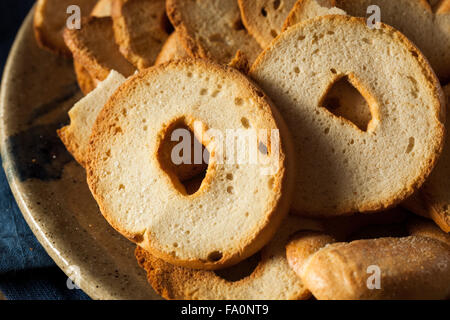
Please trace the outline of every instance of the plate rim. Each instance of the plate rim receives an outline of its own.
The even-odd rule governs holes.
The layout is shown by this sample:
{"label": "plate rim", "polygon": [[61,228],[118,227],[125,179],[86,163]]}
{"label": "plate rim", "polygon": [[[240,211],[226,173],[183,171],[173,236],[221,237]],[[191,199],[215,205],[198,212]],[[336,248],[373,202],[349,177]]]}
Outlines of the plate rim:
{"label": "plate rim", "polygon": [[[71,265],[62,255],[59,251],[46,236],[39,223],[35,220],[30,208],[27,204],[20,189],[17,179],[13,178],[9,173],[9,167],[13,159],[12,155],[8,152],[7,139],[8,137],[6,128],[8,125],[5,120],[4,116],[7,109],[7,93],[11,90],[10,85],[14,67],[16,63],[15,58],[20,47],[21,43],[33,21],[36,2],[23,21],[16,35],[12,46],[8,54],[2,77],[0,92],[0,152],[2,160],[2,165],[6,178],[15,200],[27,224],[30,228],[34,235],[47,253],[56,264],[66,275],[69,279]],[[98,292],[95,285],[81,277],[77,284],[91,299],[98,300],[106,300],[117,299],[117,296],[107,296]]]}

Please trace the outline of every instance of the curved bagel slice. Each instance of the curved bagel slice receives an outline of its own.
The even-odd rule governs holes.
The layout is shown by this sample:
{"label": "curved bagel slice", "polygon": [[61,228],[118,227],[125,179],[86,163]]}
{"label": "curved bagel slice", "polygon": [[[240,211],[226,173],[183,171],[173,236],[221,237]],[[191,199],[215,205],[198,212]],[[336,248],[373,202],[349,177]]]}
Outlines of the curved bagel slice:
{"label": "curved bagel slice", "polygon": [[114,0],[112,8],[112,14],[115,39],[119,46],[121,52],[134,66],[140,70],[152,66],[155,62],[156,58],[168,36],[168,21],[165,12],[165,0]]}
{"label": "curved bagel slice", "polygon": [[[243,75],[235,69],[200,60],[181,60],[144,70],[129,79],[114,93],[100,113],[95,123],[91,137],[87,169],[88,183],[101,211],[110,224],[126,237],[137,243],[152,254],[173,264],[204,269],[215,269],[234,264],[255,253],[271,239],[289,208],[292,189],[293,160],[287,128],[265,95]],[[181,123],[191,129],[199,140],[208,149],[210,156],[206,176],[199,190],[189,196],[176,175],[168,169],[160,154],[164,147],[163,141],[168,137],[172,137],[172,129]],[[258,132],[257,139],[249,139],[248,143],[238,144],[243,154],[257,150],[258,162],[236,160],[232,145],[222,148],[220,133],[226,137],[229,131],[244,134]],[[258,150],[264,140],[260,134],[266,133],[265,152]],[[277,129],[281,138],[281,143],[276,142]]]}
{"label": "curved bagel slice", "polygon": [[[450,246],[438,240],[432,238],[416,236],[398,238],[384,238],[354,241],[349,243],[336,243],[328,245],[311,256],[301,270],[301,278],[304,283],[317,299],[325,300],[332,299],[342,300],[347,299],[444,299],[449,297],[450,291]],[[372,285],[376,285],[376,281],[370,277],[376,276],[379,271],[379,288],[368,289]]]}
{"label": "curved bagel slice", "polygon": [[[203,300],[208,299],[217,300],[221,299],[232,300],[243,300],[266,299],[270,300],[301,299],[308,299],[310,294],[296,274],[290,269],[285,256],[285,245],[291,235],[300,230],[320,230],[321,226],[318,222],[305,220],[295,217],[289,216],[284,222],[272,240],[260,251],[260,260],[254,270],[247,276],[241,279],[237,275],[238,281],[230,281],[211,271],[197,270],[174,266],[160,259],[156,258],[138,246],[136,250],[136,257],[141,267],[146,269],[148,280],[157,293],[166,299],[190,299]],[[249,269],[240,265],[249,262],[246,260],[232,268]],[[232,274],[234,270],[219,270],[224,273]]]}
{"label": "curved bagel slice", "polygon": [[98,0],[94,8],[92,9],[91,16],[100,17],[110,17],[112,13],[112,7],[114,0]]}
{"label": "curved bagel slice", "polygon": [[88,158],[87,153],[88,152],[89,140],[92,130],[92,128],[99,113],[109,98],[118,87],[125,81],[125,77],[112,70],[108,77],[97,86],[92,91],[79,101],[70,109],[68,113],[70,120],[70,124],[58,130],[58,135],[68,150],[73,156],[78,163],[85,167]]}
{"label": "curved bagel slice", "polygon": [[343,9],[350,15],[360,17],[367,17],[367,8],[371,5],[377,5],[380,9],[382,22],[390,25],[402,32],[422,51],[429,61],[442,83],[447,83],[450,79],[450,0],[443,0],[436,2],[433,7],[425,0],[336,0],[336,7]]}
{"label": "curved bagel slice", "polygon": [[63,35],[67,20],[68,20],[73,12],[69,13],[67,11],[70,5],[74,5],[78,6],[82,17],[87,17],[95,5],[98,0],[38,0],[35,9],[33,26],[36,40],[41,47],[61,55],[71,56],[71,53],[64,42]]}
{"label": "curved bagel slice", "polygon": [[[447,129],[446,136],[446,144],[435,168],[420,190],[414,195],[402,204],[412,211],[420,215],[424,215],[434,220],[437,225],[445,232],[450,232],[450,145],[450,131]],[[450,84],[443,88],[447,98],[447,106],[450,106]],[[447,112],[447,123],[450,123],[450,113]]]}
{"label": "curved bagel slice", "polygon": [[212,0],[208,1],[180,0],[167,0],[166,5],[167,15],[178,33],[185,48],[192,57],[201,58],[208,58],[220,63],[227,64],[235,55],[238,50],[241,50],[252,63],[261,51],[261,47],[242,25],[239,8],[236,0]]}
{"label": "curved bagel slice", "polygon": [[182,44],[177,32],[173,32],[168,38],[164,44],[155,61],[155,65],[157,65],[174,60],[182,59],[190,56]]}
{"label": "curved bagel slice", "polygon": [[[369,29],[364,19],[337,15],[314,18],[293,26],[283,33],[258,58],[250,70],[250,75],[273,100],[286,120],[294,138],[299,170],[296,179],[296,188],[292,210],[307,216],[334,216],[357,212],[377,211],[397,204],[419,188],[432,170],[441,152],[444,138],[444,119],[445,107],[442,91],[438,81],[426,60],[417,48],[399,32],[388,26],[382,24],[380,29]],[[324,107],[323,103],[331,87],[343,77],[347,78],[366,100],[369,106],[371,118],[366,130],[362,130],[349,120],[334,114]]]}
{"label": "curved bagel slice", "polygon": [[346,12],[340,9],[335,7],[335,0],[298,0],[293,7],[286,18],[283,25],[282,31],[284,31],[288,28],[296,24],[307,20],[313,18],[320,16],[331,15],[335,14],[346,15]]}
{"label": "curved bagel slice", "polygon": [[109,17],[92,17],[83,20],[81,29],[70,30],[66,29],[64,33],[64,38],[65,42],[71,51],[75,60],[86,69],[89,74],[95,79],[101,81],[105,80],[112,69],[127,77],[130,76],[136,70],[121,54],[117,45],[114,41],[112,19]]}
{"label": "curved bagel slice", "polygon": [[78,84],[80,89],[84,95],[88,95],[87,94],[95,89],[97,85],[97,82],[81,64],[76,61],[74,61],[74,69]]}
{"label": "curved bagel slice", "polygon": [[281,31],[283,23],[297,0],[285,0],[281,1],[265,0],[238,0],[243,23],[249,32],[258,42],[262,48],[266,48],[270,43]]}
{"label": "curved bagel slice", "polygon": [[[109,98],[114,92],[126,79],[120,74],[113,70],[106,79],[98,84],[94,82],[88,82],[93,78],[86,78],[90,75],[83,69],[77,72],[78,82],[85,90],[87,85],[91,92],[75,104],[69,111],[70,124],[58,130],[58,135],[68,150],[79,164],[85,167],[88,156],[89,139],[96,119],[101,110]],[[177,175],[181,182],[187,183],[192,179],[202,175],[206,169],[206,164],[203,162],[199,164],[194,164],[193,161],[189,164],[176,164],[171,161],[171,152],[178,142],[168,141],[161,153],[163,162]],[[196,188],[192,187],[187,191],[189,195]],[[75,60],[75,69],[79,68]],[[192,149],[194,146],[194,141],[192,141]]]}
{"label": "curved bagel slice", "polygon": [[[337,218],[325,221],[325,231],[305,231],[294,234],[286,247],[286,256],[290,266],[318,299],[442,299],[447,297],[450,292],[448,281],[450,250],[450,237],[431,222],[414,216],[407,220],[406,229],[404,223],[396,226],[401,228],[400,237],[392,237],[392,231],[397,232],[393,223],[400,218],[398,209],[394,209],[383,218],[377,221],[377,214],[373,214],[371,219],[365,221],[361,220],[368,215]],[[336,242],[336,239],[347,241],[350,227],[354,231],[363,231],[362,236],[370,236],[366,239],[349,242]],[[373,285],[374,270],[378,271],[379,288],[370,289],[368,284]],[[361,222],[373,223],[364,230],[370,233],[365,235]],[[349,227],[339,223],[335,224],[333,220],[339,220],[346,221]],[[347,234],[347,238],[339,236]]]}

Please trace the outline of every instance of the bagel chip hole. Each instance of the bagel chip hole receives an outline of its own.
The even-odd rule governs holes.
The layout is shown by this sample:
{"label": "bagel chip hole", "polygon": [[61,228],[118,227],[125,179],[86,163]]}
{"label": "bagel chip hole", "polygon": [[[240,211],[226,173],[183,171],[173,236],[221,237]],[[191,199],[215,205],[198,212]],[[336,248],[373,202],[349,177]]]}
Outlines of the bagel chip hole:
{"label": "bagel chip hole", "polygon": [[218,251],[214,251],[208,254],[207,260],[211,262],[217,262],[221,260],[223,256],[222,252]]}
{"label": "bagel chip hole", "polygon": [[[323,99],[321,105],[323,107],[336,116],[344,118],[352,123],[362,131],[367,131],[369,123],[372,119],[372,114],[368,103],[358,90],[351,84],[347,76],[345,76],[335,81]],[[335,69],[330,69],[331,73],[335,74],[337,73]]]}
{"label": "bagel chip hole", "polygon": [[[193,132],[182,119],[172,123],[166,128],[157,152],[158,161],[162,170],[167,173],[175,188],[182,193],[186,195],[190,195],[194,194],[199,190],[207,172],[208,167],[209,153],[205,147],[195,136]],[[195,155],[197,152],[197,158]]]}
{"label": "bagel chip hole", "polygon": [[216,275],[225,280],[231,282],[235,282],[243,279],[251,275],[257,267],[261,260],[261,256],[260,252],[259,252],[233,266],[223,269],[213,271]]}

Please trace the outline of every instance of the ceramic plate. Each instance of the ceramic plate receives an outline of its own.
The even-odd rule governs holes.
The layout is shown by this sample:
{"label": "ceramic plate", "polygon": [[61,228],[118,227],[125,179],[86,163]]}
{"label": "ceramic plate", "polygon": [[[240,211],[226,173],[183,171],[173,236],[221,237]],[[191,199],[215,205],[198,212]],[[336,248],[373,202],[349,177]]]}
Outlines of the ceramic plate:
{"label": "ceramic plate", "polygon": [[134,245],[122,237],[110,227],[101,215],[86,183],[84,170],[73,160],[57,137],[56,130],[68,122],[67,112],[76,101],[82,97],[77,85],[71,60],[58,57],[39,48],[34,38],[32,26],[33,16],[31,12],[24,22],[12,48],[4,74],[1,96],[1,150],[5,172],[17,202],[26,220],[34,233],[47,252],[64,272],[76,278],[80,287],[93,299],[159,299],[147,282],[144,271],[140,269],[134,257]]}

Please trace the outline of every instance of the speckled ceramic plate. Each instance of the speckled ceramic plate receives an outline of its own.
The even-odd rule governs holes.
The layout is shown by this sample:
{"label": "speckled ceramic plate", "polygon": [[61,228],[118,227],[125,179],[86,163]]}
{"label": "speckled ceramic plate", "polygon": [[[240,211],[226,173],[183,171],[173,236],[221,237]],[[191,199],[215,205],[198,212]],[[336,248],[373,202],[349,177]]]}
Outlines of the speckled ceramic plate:
{"label": "speckled ceramic plate", "polygon": [[134,257],[134,245],[114,231],[102,217],[90,193],[85,180],[85,172],[71,157],[57,137],[56,130],[68,121],[67,110],[82,96],[77,85],[71,60],[58,57],[39,48],[35,41],[32,28],[32,13],[30,13],[23,24],[11,51],[4,74],[1,95],[1,152],[7,177],[18,204],[27,222],[40,242],[59,267],[67,274],[75,274],[82,289],[93,299],[159,299],[147,282],[144,271],[139,268]]}

